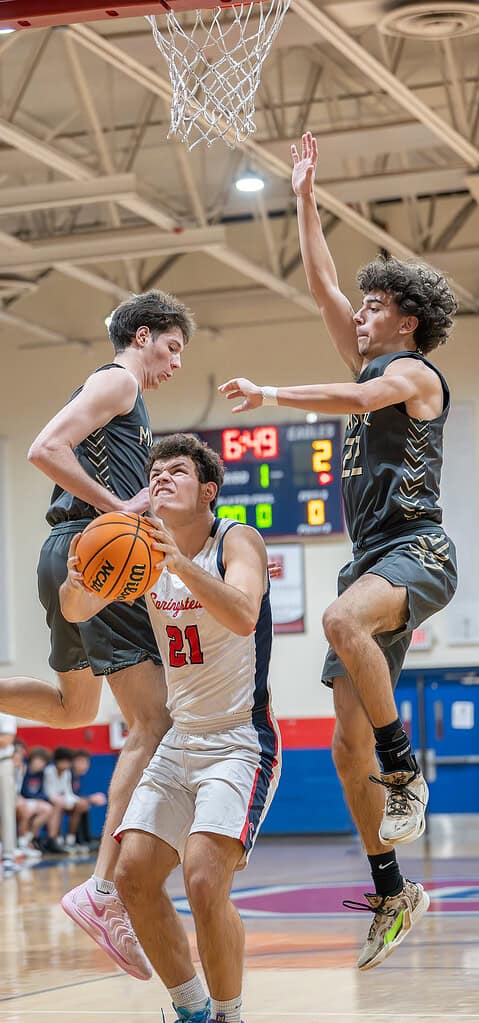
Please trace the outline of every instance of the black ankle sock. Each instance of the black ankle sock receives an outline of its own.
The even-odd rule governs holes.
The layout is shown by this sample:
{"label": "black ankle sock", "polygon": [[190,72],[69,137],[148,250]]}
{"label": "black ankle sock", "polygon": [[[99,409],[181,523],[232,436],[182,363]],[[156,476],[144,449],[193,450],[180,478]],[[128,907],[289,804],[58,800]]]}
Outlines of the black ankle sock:
{"label": "black ankle sock", "polygon": [[403,879],[399,869],[394,850],[374,855],[368,856],[373,881],[375,888],[376,894],[383,896],[395,895],[402,890],[403,884]]}
{"label": "black ankle sock", "polygon": [[409,739],[399,717],[389,725],[373,729],[376,743],[376,753],[385,773],[391,773],[397,771],[417,771],[417,762],[412,752]]}

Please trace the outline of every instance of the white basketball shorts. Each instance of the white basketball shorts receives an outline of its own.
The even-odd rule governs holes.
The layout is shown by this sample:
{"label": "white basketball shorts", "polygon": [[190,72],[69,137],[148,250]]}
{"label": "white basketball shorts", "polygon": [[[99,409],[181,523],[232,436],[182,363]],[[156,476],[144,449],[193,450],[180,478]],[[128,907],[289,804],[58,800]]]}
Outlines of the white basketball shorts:
{"label": "white basketball shorts", "polygon": [[224,732],[199,735],[185,734],[172,727],[164,737],[134,792],[121,823],[113,836],[118,838],[129,829],[143,831],[157,836],[175,849],[182,861],[188,835],[199,832],[215,833],[240,840],[246,852],[241,867],[250,853],[277,787],[281,769],[281,749],[279,729],[268,714],[261,722],[243,724]]}

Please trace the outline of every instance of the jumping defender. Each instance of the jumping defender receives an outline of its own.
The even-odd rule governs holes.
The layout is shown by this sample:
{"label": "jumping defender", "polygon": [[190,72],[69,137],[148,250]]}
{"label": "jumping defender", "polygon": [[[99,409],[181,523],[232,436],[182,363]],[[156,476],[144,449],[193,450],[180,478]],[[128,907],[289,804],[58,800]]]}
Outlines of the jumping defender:
{"label": "jumping defender", "polygon": [[[347,415],[342,480],[347,527],[353,543],[353,559],[338,575],[338,598],[324,611],[323,626],[330,646],[321,678],[333,688],[336,714],[333,754],[346,799],[367,851],[376,893],[365,898],[375,917],[358,960],[359,969],[370,969],[389,955],[430,906],[422,886],[401,877],[393,846],[415,840],[424,830],[428,789],[399,716],[393,693],[414,629],[451,600],[457,583],[454,545],[442,529],[442,511],[438,506],[444,425],[449,411],[449,391],[443,376],[425,356],[447,339],[457,306],[445,278],[429,267],[379,257],[357,273],[363,301],[356,314],[340,290],[335,267],[323,234],[312,187],[318,158],[316,141],[308,132],[303,136],[301,160],[293,145],[293,188],[297,196],[300,242],[309,288],[319,307],[331,340],[358,382],[262,388],[242,378],[231,380],[219,388],[229,399],[243,399],[233,412],[244,412],[267,403],[319,413]],[[377,756],[383,769],[377,779]]]}
{"label": "jumping defender", "polygon": [[52,531],[42,547],[38,569],[39,592],[51,634],[50,664],[58,675],[58,685],[28,677],[0,678],[0,709],[59,728],[80,727],[92,723],[98,710],[103,675],[105,675],[130,730],[113,776],[103,837],[93,878],[63,898],[63,907],[123,969],[140,979],[148,979],[152,972],[114,888],[113,873],[119,849],[110,836],[121,820],[132,791],[170,722],[165,706],[166,693],[163,669],[144,601],[128,605],[117,602],[81,626],[66,621],[61,612],[58,591],[67,574],[67,557],[71,538],[101,512],[142,512],[150,505],[145,467],[153,440],[143,392],[166,383],[181,366],[181,355],[195,328],[190,312],[172,296],[157,290],[127,298],[111,315],[108,330],[115,353],[112,362],[94,372],[59,413],[45,426],[30,448],[29,460],[56,483],[47,516]]}

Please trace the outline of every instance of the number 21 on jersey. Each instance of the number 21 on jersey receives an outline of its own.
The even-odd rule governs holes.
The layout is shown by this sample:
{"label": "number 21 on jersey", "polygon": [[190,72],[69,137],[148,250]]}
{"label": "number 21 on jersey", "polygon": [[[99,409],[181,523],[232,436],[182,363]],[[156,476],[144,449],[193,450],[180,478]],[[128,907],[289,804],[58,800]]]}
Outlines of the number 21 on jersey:
{"label": "number 21 on jersey", "polygon": [[200,643],[200,639],[197,626],[195,625],[190,625],[183,630],[176,626],[169,626],[165,629],[169,639],[169,665],[172,667],[183,667],[187,664],[191,665],[204,663],[204,658]]}

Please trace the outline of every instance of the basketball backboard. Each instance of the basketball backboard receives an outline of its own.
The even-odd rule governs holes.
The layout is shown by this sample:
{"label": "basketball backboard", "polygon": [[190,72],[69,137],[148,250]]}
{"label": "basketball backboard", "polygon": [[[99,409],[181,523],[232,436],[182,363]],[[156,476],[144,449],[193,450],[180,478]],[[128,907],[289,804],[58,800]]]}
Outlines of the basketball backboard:
{"label": "basketball backboard", "polygon": [[[160,0],[121,0],[115,3],[101,3],[97,0],[0,0],[0,30],[11,29],[18,30],[101,20],[114,20],[120,18],[129,18],[190,9],[194,5],[191,0],[172,0],[169,4]],[[201,7],[208,9],[220,5],[217,0],[201,0]]]}

